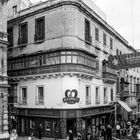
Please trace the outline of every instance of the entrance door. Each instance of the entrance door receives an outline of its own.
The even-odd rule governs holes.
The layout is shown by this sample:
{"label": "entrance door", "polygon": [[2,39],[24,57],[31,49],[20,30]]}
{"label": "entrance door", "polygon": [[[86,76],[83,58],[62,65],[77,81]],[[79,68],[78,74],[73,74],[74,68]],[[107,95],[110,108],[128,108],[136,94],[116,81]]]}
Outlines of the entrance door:
{"label": "entrance door", "polygon": [[74,136],[76,136],[76,127],[77,129],[76,124],[76,119],[67,119],[67,132],[68,134],[69,130],[72,130]]}

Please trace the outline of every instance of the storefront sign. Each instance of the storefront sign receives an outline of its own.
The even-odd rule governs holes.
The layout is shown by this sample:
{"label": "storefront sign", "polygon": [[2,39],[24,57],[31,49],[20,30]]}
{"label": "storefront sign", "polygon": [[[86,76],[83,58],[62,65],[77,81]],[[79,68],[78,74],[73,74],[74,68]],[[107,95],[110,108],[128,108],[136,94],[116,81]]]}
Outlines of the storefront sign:
{"label": "storefront sign", "polygon": [[74,90],[66,90],[65,93],[65,98],[63,98],[63,102],[65,103],[66,102],[69,104],[75,104],[75,103],[80,101],[80,98],[77,98],[78,93],[76,89],[72,89]]}

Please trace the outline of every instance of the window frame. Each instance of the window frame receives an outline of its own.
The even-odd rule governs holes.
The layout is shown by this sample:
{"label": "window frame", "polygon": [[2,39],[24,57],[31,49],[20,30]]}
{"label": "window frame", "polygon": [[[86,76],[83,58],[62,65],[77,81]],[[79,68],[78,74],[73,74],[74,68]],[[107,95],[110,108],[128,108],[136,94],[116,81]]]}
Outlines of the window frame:
{"label": "window frame", "polygon": [[[23,45],[23,44],[27,44],[28,43],[28,22],[24,22],[19,25],[19,40],[18,40],[18,45]],[[23,26],[27,26],[25,27],[26,29],[25,29],[25,33],[22,33],[21,27],[22,28]],[[26,34],[25,34],[26,33]]]}
{"label": "window frame", "polygon": [[99,42],[99,28],[97,27],[95,27],[95,40]]}
{"label": "window frame", "polygon": [[[21,104],[26,105],[27,103],[27,99],[28,99],[27,95],[28,91],[27,90],[27,86],[21,86],[20,89],[20,100]],[[24,100],[23,97],[23,89],[26,89],[26,98]]]}
{"label": "window frame", "polygon": [[[45,16],[37,18],[35,20],[35,32],[34,41],[36,42],[37,41],[41,41],[45,39]],[[40,20],[44,21],[43,22],[41,25],[43,26],[41,27],[40,27],[38,25]],[[39,33],[38,32],[41,30],[39,29],[42,28],[41,36],[37,34]],[[39,28],[38,30],[38,26]]]}
{"label": "window frame", "polygon": [[[85,86],[85,92],[86,92],[86,105],[88,105],[91,104],[91,86],[90,85],[87,85]],[[88,93],[88,96],[87,96],[87,93]],[[89,91],[87,92],[87,91]],[[88,89],[88,90],[87,90]]]}
{"label": "window frame", "polygon": [[[95,87],[95,102],[96,104],[100,104],[100,89],[97,85],[97,87]],[[98,88],[98,92],[97,91]],[[98,94],[98,97],[97,95]]]}
{"label": "window frame", "polygon": [[[44,92],[45,94],[44,89],[44,85],[37,85],[36,88],[36,104],[39,105],[44,105]],[[43,98],[41,99],[39,99],[39,88],[42,87],[43,89]]]}

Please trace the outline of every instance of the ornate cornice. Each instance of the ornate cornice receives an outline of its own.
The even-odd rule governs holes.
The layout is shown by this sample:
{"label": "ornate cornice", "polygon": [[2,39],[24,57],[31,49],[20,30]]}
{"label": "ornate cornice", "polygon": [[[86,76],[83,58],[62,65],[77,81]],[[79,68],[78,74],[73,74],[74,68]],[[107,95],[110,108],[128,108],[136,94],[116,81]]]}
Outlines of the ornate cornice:
{"label": "ornate cornice", "polygon": [[54,73],[46,74],[36,75],[24,76],[10,77],[9,78],[9,82],[14,82],[16,83],[20,81],[23,81],[32,80],[30,79],[35,80],[43,79],[47,78],[45,79],[59,78],[59,77],[62,78],[66,76],[73,77],[77,76],[75,77],[83,79],[92,80],[94,78],[98,78],[100,77],[95,74],[93,76],[92,74],[80,73],[76,72],[78,73],[74,72],[64,72],[62,73]]}

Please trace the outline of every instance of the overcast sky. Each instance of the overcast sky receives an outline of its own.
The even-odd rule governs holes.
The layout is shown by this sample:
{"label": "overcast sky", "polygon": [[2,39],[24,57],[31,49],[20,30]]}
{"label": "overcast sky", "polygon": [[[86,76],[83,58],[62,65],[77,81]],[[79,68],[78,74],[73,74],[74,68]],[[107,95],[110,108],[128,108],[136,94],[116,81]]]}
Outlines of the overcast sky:
{"label": "overcast sky", "polygon": [[[129,42],[129,45],[131,45],[136,49],[140,49],[140,0],[91,0],[106,14],[107,18],[107,21],[109,25],[110,25],[120,34]],[[40,0],[29,0],[32,2],[38,1]]]}

